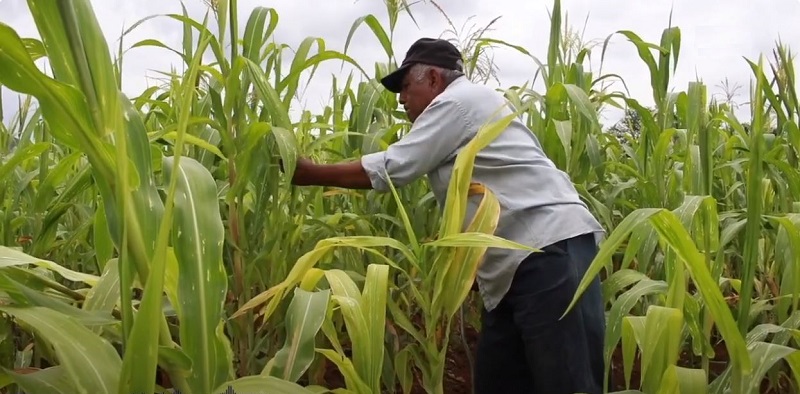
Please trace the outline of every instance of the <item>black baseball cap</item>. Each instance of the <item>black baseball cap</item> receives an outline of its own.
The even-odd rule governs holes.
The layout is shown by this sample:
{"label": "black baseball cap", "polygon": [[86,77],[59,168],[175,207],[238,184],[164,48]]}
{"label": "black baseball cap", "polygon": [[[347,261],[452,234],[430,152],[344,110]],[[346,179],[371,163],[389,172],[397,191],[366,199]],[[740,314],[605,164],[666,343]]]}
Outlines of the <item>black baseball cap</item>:
{"label": "black baseball cap", "polygon": [[463,71],[463,65],[462,56],[460,52],[453,44],[448,41],[443,39],[427,38],[421,38],[411,45],[406,54],[405,58],[398,69],[381,79],[382,85],[388,90],[394,93],[399,93],[402,88],[402,82],[405,75],[410,68],[416,64],[423,64],[437,66],[452,70]]}

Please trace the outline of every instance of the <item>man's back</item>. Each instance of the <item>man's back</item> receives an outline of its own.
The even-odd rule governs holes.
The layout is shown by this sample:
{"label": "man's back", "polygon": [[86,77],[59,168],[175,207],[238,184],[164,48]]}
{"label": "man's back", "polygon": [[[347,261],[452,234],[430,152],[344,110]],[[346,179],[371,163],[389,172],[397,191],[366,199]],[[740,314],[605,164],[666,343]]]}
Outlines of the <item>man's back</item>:
{"label": "man's back", "polygon": [[[474,164],[473,181],[482,184],[493,192],[499,200],[502,212],[495,235],[537,248],[585,233],[602,233],[603,229],[581,200],[567,174],[560,170],[547,158],[534,134],[516,117],[501,134],[477,154]],[[441,130],[449,135],[440,138],[458,138],[460,147],[428,174],[432,189],[440,204],[444,204],[456,155],[476,134],[481,127],[512,113],[504,96],[489,87],[473,83],[461,76],[433,101],[453,101],[461,111],[451,111],[437,121],[466,125],[466,129],[462,127]],[[527,255],[525,251],[489,248],[478,274],[480,290],[487,308],[491,310],[507,291],[517,266]],[[467,214],[468,219],[472,217],[479,201],[477,197],[470,199]]]}

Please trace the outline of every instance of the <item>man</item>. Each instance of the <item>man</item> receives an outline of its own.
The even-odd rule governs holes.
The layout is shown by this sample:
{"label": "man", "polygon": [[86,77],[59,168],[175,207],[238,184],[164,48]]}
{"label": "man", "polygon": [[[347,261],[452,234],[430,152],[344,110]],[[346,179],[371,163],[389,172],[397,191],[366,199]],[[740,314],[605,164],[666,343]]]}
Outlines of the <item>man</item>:
{"label": "man", "polygon": [[[503,211],[495,235],[539,249],[537,253],[496,248],[489,249],[476,277],[484,306],[475,375],[475,393],[601,393],[603,384],[604,307],[597,278],[570,314],[559,320],[575,293],[577,286],[596,253],[596,237],[605,233],[580,198],[570,179],[547,158],[534,134],[516,118],[504,132],[478,154],[475,160],[473,180],[487,187],[498,197]],[[456,154],[473,138],[480,127],[511,113],[503,96],[489,87],[472,83],[462,74],[462,54],[446,40],[422,38],[411,45],[401,66],[380,81],[385,88],[397,94],[412,124],[411,131],[385,151],[366,155],[357,161],[341,164],[317,165],[306,159],[299,160],[293,180],[294,185],[317,185],[389,191],[389,180],[398,188],[426,174],[438,201],[443,206]]]}

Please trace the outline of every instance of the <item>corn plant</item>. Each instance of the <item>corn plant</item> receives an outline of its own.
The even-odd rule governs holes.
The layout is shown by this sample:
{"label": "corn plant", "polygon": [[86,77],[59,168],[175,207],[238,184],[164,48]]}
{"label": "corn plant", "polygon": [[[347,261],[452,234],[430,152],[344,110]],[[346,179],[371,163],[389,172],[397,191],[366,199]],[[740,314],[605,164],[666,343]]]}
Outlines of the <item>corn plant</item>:
{"label": "corn plant", "polygon": [[[40,295],[37,301],[15,300],[15,305],[4,311],[40,335],[54,351],[46,357],[51,364],[58,359],[58,365],[40,370],[38,384],[52,384],[62,380],[65,392],[155,392],[157,368],[165,371],[174,387],[184,392],[210,392],[234,378],[229,340],[224,334],[223,308],[228,284],[222,258],[225,231],[218,210],[216,183],[210,173],[198,161],[181,155],[191,113],[200,56],[210,37],[201,37],[199,54],[191,59],[189,70],[178,89],[175,155],[167,156],[152,147],[140,112],[120,93],[109,51],[88,1],[57,3],[30,1],[29,5],[55,76],[50,77],[39,71],[23,41],[7,25],[0,25],[3,41],[0,64],[5,71],[1,81],[8,88],[37,97],[46,129],[67,153],[81,154],[89,168],[90,180],[102,205],[97,221],[107,225],[95,228],[95,235],[111,241],[119,256],[104,274],[120,285],[103,287],[107,291],[118,290],[118,319],[95,324],[110,326],[111,341],[68,317],[81,309]],[[165,288],[175,310],[180,345],[173,340],[172,329],[162,305]],[[106,316],[117,303],[114,297],[102,304]],[[161,163],[163,179],[154,176],[153,161]],[[31,155],[32,147],[14,156],[22,160]],[[7,278],[10,287],[16,285],[24,295],[27,289]],[[134,289],[142,295],[134,302]],[[84,301],[81,296],[70,301]],[[112,343],[120,345],[119,353]]]}
{"label": "corn plant", "polygon": [[[473,157],[514,117],[526,122],[556,166],[569,174],[580,194],[609,233],[575,297],[599,274],[608,311],[604,353],[609,385],[628,391],[738,393],[797,391],[799,386],[800,214],[800,108],[791,49],[778,42],[769,62],[744,59],[753,71],[749,120],[738,120],[730,104],[712,99],[703,80],[678,88],[670,81],[680,59],[681,29],[668,25],[657,43],[626,29],[612,33],[600,48],[601,60],[611,37],[627,39],[649,73],[653,104],[650,109],[626,92],[624,76],[590,70],[594,48],[574,42],[559,0],[553,2],[548,51],[542,56],[491,34],[491,24],[456,42],[463,50],[469,78],[479,84],[498,74],[485,54],[493,46],[512,48],[531,61],[531,82],[501,89],[511,105],[459,153],[445,207],[438,207],[424,178],[388,193],[290,186],[289,182],[297,156],[332,162],[350,160],[387,147],[410,129],[395,97],[376,81],[398,66],[393,40],[401,15],[413,17],[412,8],[438,5],[385,0],[387,26],[374,14],[355,19],[341,51],[327,47],[323,37],[307,37],[295,49],[274,40],[280,10],[261,6],[242,12],[236,0],[210,1],[207,14],[193,17],[185,11],[147,17],[126,28],[113,49],[102,35],[88,0],[27,1],[40,38],[21,37],[0,20],[0,88],[20,93],[16,114],[0,113],[0,313],[0,386],[31,392],[225,392],[229,387],[240,392],[411,392],[416,386],[430,393],[447,392],[446,366],[456,324],[476,321],[481,299],[468,291],[487,247],[526,248],[492,236],[500,208],[492,191],[469,182]],[[129,98],[121,92],[122,63],[142,47],[155,47],[178,55],[181,64],[162,72],[162,81]],[[353,72],[330,77],[331,103],[318,113],[289,114],[306,78],[319,78],[317,65],[331,60],[352,66]],[[179,48],[151,38],[128,44],[126,35],[154,18],[164,18],[182,31]],[[387,60],[367,67],[348,55],[355,30],[368,27]],[[623,109],[634,115],[624,128],[603,126],[598,115],[606,106]],[[325,380],[332,368],[344,377],[343,388]],[[529,88],[541,77],[543,91]],[[443,14],[452,34],[456,25]]]}

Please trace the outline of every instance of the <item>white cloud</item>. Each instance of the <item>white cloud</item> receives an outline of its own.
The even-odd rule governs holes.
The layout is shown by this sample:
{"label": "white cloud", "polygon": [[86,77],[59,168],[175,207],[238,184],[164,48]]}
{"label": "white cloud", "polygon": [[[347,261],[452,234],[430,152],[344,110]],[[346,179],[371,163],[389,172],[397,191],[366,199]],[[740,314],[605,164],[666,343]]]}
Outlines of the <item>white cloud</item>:
{"label": "white cloud", "polygon": [[[562,7],[573,27],[583,32],[584,40],[602,40],[618,30],[632,30],[646,41],[658,43],[663,29],[667,27],[672,11],[672,24],[681,27],[682,39],[678,69],[671,82],[670,89],[684,90],[689,82],[699,78],[709,86],[709,95],[722,93],[718,85],[726,78],[742,87],[736,100],[744,104],[748,99],[751,72],[743,57],[756,61],[760,54],[770,55],[778,38],[795,50],[800,46],[800,29],[793,28],[800,13],[800,2],[793,0],[772,0],[764,3],[742,0],[675,0],[669,1],[563,0]],[[497,16],[501,17],[489,35],[526,48],[542,61],[546,59],[550,25],[548,12],[553,2],[523,2],[516,0],[479,1],[475,0],[439,0],[439,4],[458,28],[484,25]],[[351,25],[359,17],[373,12],[385,27],[388,23],[383,0],[298,0],[274,3],[280,17],[275,39],[294,48],[307,36],[323,37],[329,49],[342,50]],[[152,0],[131,1],[113,0],[96,0],[92,3],[113,54],[117,48],[120,31],[142,18],[158,13],[180,13],[180,3],[176,1]],[[637,54],[635,47],[622,36],[614,35],[609,45],[602,71],[622,75],[632,95],[646,106],[652,103],[648,70]],[[181,70],[178,58],[166,50],[154,48],[138,48],[130,51],[124,59],[123,90],[133,97],[162,77],[156,71],[170,72],[171,63]],[[418,29],[405,13],[401,14],[394,36],[394,49],[398,62],[412,42],[422,36],[438,36],[449,27],[443,15],[430,4],[418,4],[412,9],[419,24]],[[302,98],[292,109],[295,113],[303,108],[318,112],[329,101],[332,74],[344,81],[350,68],[341,69],[338,60],[322,65]],[[497,49],[494,54],[502,85],[520,84],[533,78],[537,66],[530,60],[510,49]],[[145,23],[125,38],[125,47],[145,38],[154,38],[180,51],[182,34],[180,22],[158,17]],[[386,60],[386,56],[368,27],[361,25],[348,52],[369,72],[374,71],[373,62]],[[13,27],[22,37],[38,35],[24,0],[5,0],[0,3],[0,21]],[[240,30],[244,30],[247,18],[254,7],[265,5],[258,0],[239,0]],[[3,106],[7,121],[16,109],[16,98],[7,89],[3,89]],[[186,6],[193,18],[201,19],[206,9],[202,0],[186,0]],[[593,52],[593,71],[598,72],[601,47]]]}

